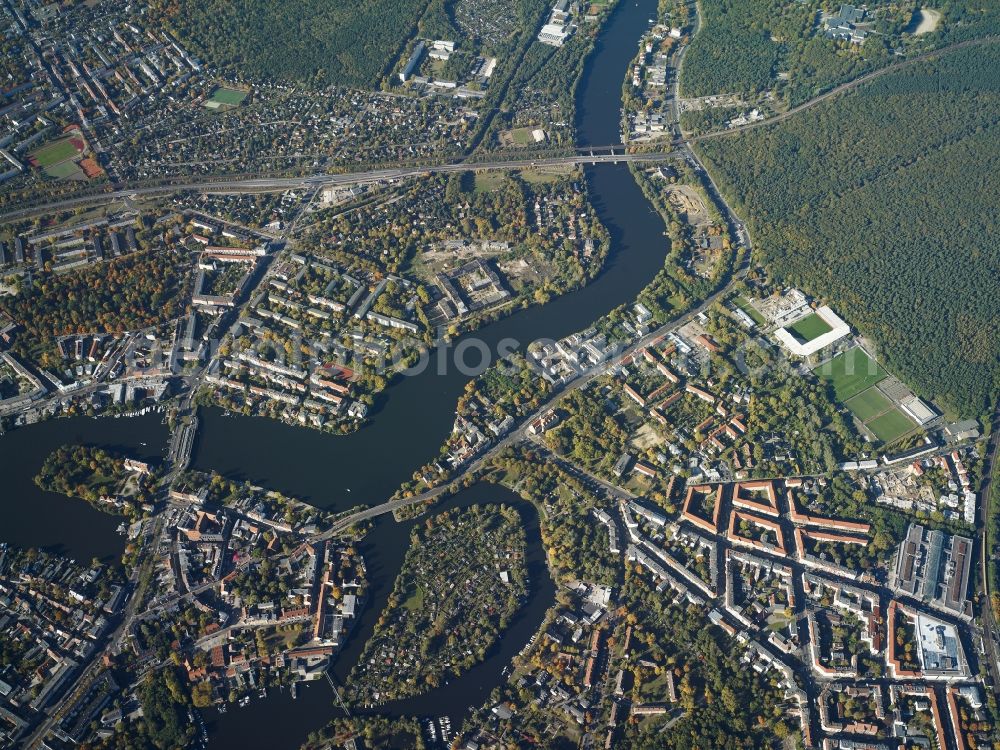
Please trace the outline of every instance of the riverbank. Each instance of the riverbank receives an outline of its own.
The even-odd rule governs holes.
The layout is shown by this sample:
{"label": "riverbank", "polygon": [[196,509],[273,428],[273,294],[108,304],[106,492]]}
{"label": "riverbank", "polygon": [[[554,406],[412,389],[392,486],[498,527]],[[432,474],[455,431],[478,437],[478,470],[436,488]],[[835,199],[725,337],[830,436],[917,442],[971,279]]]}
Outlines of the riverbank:
{"label": "riverbank", "polygon": [[[440,375],[435,367],[393,386],[392,404],[377,414],[370,425],[350,436],[334,437],[262,420],[223,416],[221,410],[204,410],[193,466],[277,488],[331,511],[384,501],[421,465],[434,456],[452,426],[454,406],[469,378],[452,367]],[[494,351],[503,338],[513,338],[523,348],[538,337],[558,338],[583,329],[607,312],[634,299],[662,268],[666,249],[663,220],[644,197],[625,164],[589,167],[585,173],[596,213],[611,235],[611,250],[605,270],[588,286],[558,298],[548,304],[521,311],[454,342],[455,347],[474,337]],[[525,518],[532,592],[487,659],[447,685],[417,697],[380,706],[374,713],[386,715],[449,716],[456,725],[470,708],[481,705],[502,679],[504,669],[537,631],[556,593],[539,539],[537,546],[537,516],[533,507],[503,488],[479,484],[446,500],[436,512],[482,499],[512,503],[535,518]],[[622,79],[638,40],[656,9],[655,0],[621,5],[609,20],[583,73],[578,94],[578,134],[582,145],[617,141]],[[308,701],[300,703],[285,696],[256,705],[252,717],[241,711],[210,717],[209,726],[213,747],[245,747],[247,740],[276,747],[294,747],[319,726],[316,704],[330,699],[328,718],[334,715],[332,691],[323,685],[310,688]],[[384,607],[405,554],[411,523],[398,524],[383,516],[360,546],[368,567],[370,600],[349,640],[330,669],[336,683],[343,684],[364,648]],[[363,467],[378,466],[377,471],[358,472]],[[301,727],[291,737],[288,726]]]}
{"label": "riverbank", "polygon": [[[481,505],[503,503],[518,509],[527,542],[525,560],[529,583],[526,601],[517,611],[499,640],[488,652],[485,659],[445,685],[416,697],[389,702],[372,709],[351,710],[357,715],[417,716],[449,716],[456,730],[469,710],[484,703],[495,686],[499,685],[513,657],[524,648],[541,626],[547,611],[555,601],[556,586],[549,573],[536,508],[513,492],[499,485],[480,483],[458,493],[435,509],[435,513]],[[325,679],[293,699],[289,693],[272,693],[266,700],[252,699],[249,712],[231,706],[224,715],[211,710],[206,717],[213,748],[244,748],[251,739],[254,746],[295,748],[299,746],[309,733],[318,730],[340,710],[334,707],[335,695]],[[369,601],[342,651],[335,655],[331,673],[335,684],[344,684],[374,631],[377,621],[385,606],[406,552],[413,525],[424,522],[424,518],[400,524],[382,518],[359,546],[366,563]]]}
{"label": "riverbank", "polygon": [[49,552],[66,555],[81,561],[89,561],[93,556],[106,563],[117,563],[126,545],[126,538],[115,531],[124,519],[94,510],[86,501],[41,489],[33,481],[48,455],[60,447],[69,444],[93,445],[132,457],[155,463],[162,459],[169,434],[160,414],[149,414],[145,416],[121,419],[77,417],[52,420],[11,431],[0,437],[0,475],[3,479],[3,490],[0,494],[0,508],[4,521],[0,540],[22,548],[39,547]]}

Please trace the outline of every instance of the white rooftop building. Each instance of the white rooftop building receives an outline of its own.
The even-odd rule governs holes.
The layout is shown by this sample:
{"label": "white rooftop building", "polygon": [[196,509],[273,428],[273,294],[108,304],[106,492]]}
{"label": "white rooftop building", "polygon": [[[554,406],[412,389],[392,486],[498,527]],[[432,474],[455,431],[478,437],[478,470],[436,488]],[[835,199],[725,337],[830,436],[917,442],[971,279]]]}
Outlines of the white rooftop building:
{"label": "white rooftop building", "polygon": [[814,311],[816,315],[829,326],[830,330],[808,341],[801,342],[786,326],[775,331],[775,336],[781,345],[797,356],[806,357],[817,352],[850,334],[850,326],[827,306],[823,306]]}

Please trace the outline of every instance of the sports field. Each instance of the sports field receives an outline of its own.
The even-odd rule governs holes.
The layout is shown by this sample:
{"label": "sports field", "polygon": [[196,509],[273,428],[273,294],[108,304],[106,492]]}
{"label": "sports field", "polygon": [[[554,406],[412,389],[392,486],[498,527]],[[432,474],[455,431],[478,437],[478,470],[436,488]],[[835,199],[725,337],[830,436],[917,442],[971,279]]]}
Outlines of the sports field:
{"label": "sports field", "polygon": [[832,385],[836,399],[843,403],[885,378],[887,373],[859,347],[854,347],[819,365],[813,372],[819,379]]}
{"label": "sports field", "polygon": [[48,144],[29,155],[33,163],[42,168],[48,167],[71,158],[75,156],[82,151],[74,141],[74,139],[68,138]]}
{"label": "sports field", "polygon": [[881,393],[878,389],[873,387],[866,390],[845,402],[845,406],[860,420],[864,422],[892,408],[892,402]]}
{"label": "sports field", "polygon": [[228,110],[239,106],[248,97],[248,92],[220,86],[215,89],[210,97],[203,104],[206,108],[220,110]]}
{"label": "sports field", "polygon": [[788,328],[798,339],[804,343],[812,341],[822,335],[831,331],[832,327],[817,314],[813,313],[799,320]]}
{"label": "sports field", "polygon": [[915,425],[910,419],[894,406],[892,409],[866,423],[866,427],[881,441],[889,443],[914,429]]}
{"label": "sports field", "polygon": [[734,298],[733,303],[751,318],[757,326],[764,326],[766,321],[762,315],[749,302],[744,296],[741,295]]}
{"label": "sports field", "polygon": [[219,87],[213,93],[211,99],[222,104],[236,106],[243,102],[247,95],[247,93],[243,91],[223,87]]}
{"label": "sports field", "polygon": [[45,168],[45,172],[50,176],[57,179],[86,179],[86,175],[76,162],[67,160],[57,163]]}

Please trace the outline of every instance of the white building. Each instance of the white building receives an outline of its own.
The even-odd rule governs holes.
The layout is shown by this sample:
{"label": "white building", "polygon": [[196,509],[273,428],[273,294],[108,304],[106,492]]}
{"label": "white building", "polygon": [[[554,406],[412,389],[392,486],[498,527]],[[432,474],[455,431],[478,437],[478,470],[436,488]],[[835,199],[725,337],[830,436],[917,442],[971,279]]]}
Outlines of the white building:
{"label": "white building", "polygon": [[781,345],[797,356],[806,357],[817,352],[850,334],[850,327],[826,305],[816,310],[815,314],[832,329],[806,342],[800,342],[786,326],[775,331],[775,336]]}

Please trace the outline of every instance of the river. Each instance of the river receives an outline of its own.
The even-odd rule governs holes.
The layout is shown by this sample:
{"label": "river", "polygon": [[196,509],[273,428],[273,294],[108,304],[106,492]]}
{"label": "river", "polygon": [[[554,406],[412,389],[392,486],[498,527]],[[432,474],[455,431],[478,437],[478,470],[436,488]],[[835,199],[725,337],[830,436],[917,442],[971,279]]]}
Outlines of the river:
{"label": "river", "polygon": [[118,562],[127,541],[115,531],[123,519],[94,510],[84,501],[41,490],[32,481],[47,456],[61,445],[77,443],[102,446],[133,457],[155,462],[162,458],[169,433],[158,413],[135,418],[94,418],[81,417],[53,420],[9,432],[0,437],[0,514],[3,520],[0,540],[22,547],[39,547],[54,553],[65,554],[84,563],[95,557],[105,562]]}
{"label": "river", "polygon": [[[373,423],[350,436],[330,436],[268,420],[226,416],[218,409],[202,410],[202,427],[195,449],[195,467],[222,472],[293,494],[321,507],[336,510],[384,501],[420,466],[432,457],[451,430],[456,402],[468,379],[454,368],[441,375],[432,368],[420,375],[406,378],[390,388],[387,403],[375,413]],[[509,336],[524,345],[539,337],[558,338],[582,329],[612,309],[635,298],[662,267],[665,251],[664,222],[643,196],[626,165],[598,165],[585,170],[591,199],[600,219],[610,232],[612,250],[605,270],[593,283],[542,306],[526,309],[460,339],[477,337],[495,351],[497,342]],[[480,484],[460,493],[435,510],[487,501],[518,502],[528,530],[529,562],[533,586],[527,604],[487,659],[448,685],[419,697],[379,707],[380,714],[450,717],[456,730],[469,709],[480,706],[502,679],[502,671],[537,631],[555,594],[537,532],[537,515],[533,508],[502,487]],[[577,137],[581,145],[599,145],[619,142],[622,80],[648,22],[656,13],[656,0],[623,0],[602,32],[595,53],[588,59],[578,93]],[[332,689],[324,682],[302,691],[294,702],[287,692],[251,703],[252,710],[233,709],[208,721],[212,746],[231,750],[254,746],[294,748],[335,714]],[[403,559],[412,522],[403,525],[383,516],[361,547],[369,568],[371,597],[357,626],[331,668],[337,682],[343,683],[357,661],[392,588]]]}
{"label": "river", "polygon": [[[485,503],[505,503],[519,510],[526,533],[527,548],[526,561],[530,584],[528,600],[519,610],[499,642],[489,651],[487,658],[450,683],[423,695],[388,703],[370,711],[357,712],[396,716],[449,716],[456,728],[470,709],[481,706],[503,678],[503,671],[538,630],[548,609],[554,602],[556,588],[549,572],[540,535],[538,514],[534,507],[506,488],[481,482],[443,501],[433,512]],[[333,705],[334,695],[326,681],[322,680],[300,691],[295,701],[288,692],[271,692],[265,700],[253,699],[246,709],[230,706],[226,714],[210,712],[207,721],[211,747],[231,749],[254,747],[285,748],[292,750],[300,745],[311,731],[318,730],[340,712]],[[344,648],[339,654],[331,671],[337,684],[344,684],[371,634],[390,593],[408,547],[411,528],[423,518],[401,524],[383,518],[360,545],[370,573],[369,599]]]}
{"label": "river", "polygon": [[[325,509],[336,510],[384,501],[423,464],[434,457],[452,427],[456,402],[469,378],[450,365],[442,375],[433,367],[393,384],[374,413],[371,423],[350,436],[334,436],[265,419],[225,416],[220,409],[203,409],[192,466],[283,491]],[[85,504],[38,490],[30,481],[47,454],[58,445],[72,441],[114,446],[145,459],[161,456],[167,435],[157,416],[131,420],[58,420],[18,430],[0,438],[0,476],[5,484],[0,503],[6,520],[0,540],[55,549],[79,557],[114,557],[122,550],[125,541],[113,531],[119,520],[91,510]],[[591,284],[540,307],[525,309],[459,339],[454,345],[475,338],[495,352],[500,341],[514,338],[522,347],[541,337],[556,339],[583,329],[615,307],[632,301],[663,266],[665,224],[642,194],[625,165],[602,164],[585,169],[591,202],[611,237],[611,250],[604,270]],[[440,509],[488,501],[517,502],[527,529],[532,586],[529,599],[487,659],[448,685],[422,696],[381,707],[380,713],[449,716],[457,724],[470,708],[480,705],[501,680],[503,670],[536,632],[556,593],[546,566],[534,508],[503,488],[482,483],[445,501]],[[603,145],[620,142],[621,86],[641,36],[656,13],[657,0],[622,0],[601,32],[595,52],[588,58],[577,96],[577,131],[579,145]],[[302,689],[294,702],[286,690],[208,719],[212,748],[296,748],[309,732],[321,728],[335,713],[331,688],[324,681]],[[331,671],[342,683],[357,660],[388,597],[405,554],[411,526],[382,517],[361,546],[369,569],[369,601]]]}
{"label": "river", "polygon": [[[361,504],[372,505],[383,502],[422,465],[434,458],[453,426],[455,404],[469,378],[450,365],[442,375],[435,366],[394,383],[370,424],[349,436],[334,436],[299,427],[239,415],[226,417],[220,409],[203,409],[200,430],[193,457],[193,468],[215,471],[277,489],[329,510],[340,510]],[[633,300],[662,267],[666,249],[662,217],[649,205],[626,165],[603,164],[586,168],[590,198],[600,219],[611,235],[611,252],[603,272],[588,286],[557,298],[544,306],[528,308],[458,339],[455,346],[476,338],[496,352],[498,342],[510,337],[524,345],[541,337],[557,339],[583,329],[619,305]],[[596,51],[589,59],[580,84],[577,130],[581,145],[599,145],[619,142],[621,88],[627,66],[637,51],[638,40],[656,11],[656,0],[623,0],[602,32]]]}

